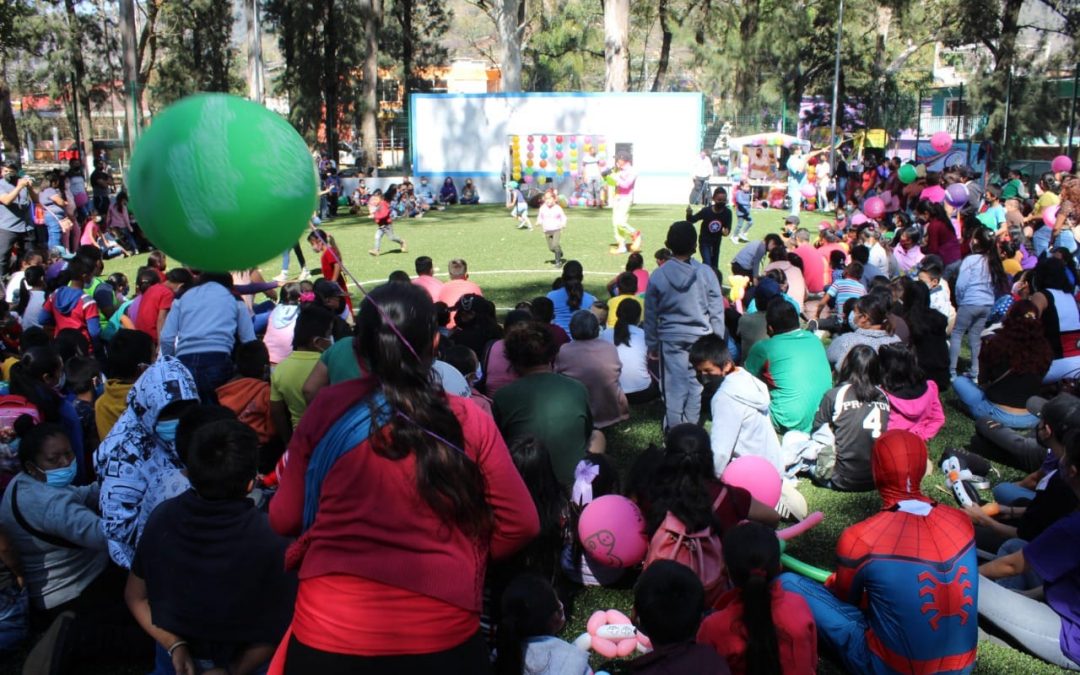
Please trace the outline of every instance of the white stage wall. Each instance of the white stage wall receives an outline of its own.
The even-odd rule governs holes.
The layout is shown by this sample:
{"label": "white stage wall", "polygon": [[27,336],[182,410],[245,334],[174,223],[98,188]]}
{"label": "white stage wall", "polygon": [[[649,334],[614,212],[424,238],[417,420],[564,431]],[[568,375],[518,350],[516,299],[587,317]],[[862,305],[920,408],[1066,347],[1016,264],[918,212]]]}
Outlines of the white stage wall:
{"label": "white stage wall", "polygon": [[[690,170],[701,149],[703,134],[703,96],[698,93],[505,93],[497,94],[412,94],[410,105],[411,158],[415,176],[428,175],[436,189],[446,175],[454,178],[459,190],[465,178],[471,177],[478,187],[483,204],[505,200],[501,175],[509,170],[508,140],[510,136],[545,133],[603,135],[612,154],[617,144],[632,142],[634,165],[639,174],[634,196],[637,203],[664,204],[685,203],[691,187]],[[556,183],[561,193],[567,194],[573,189],[573,180],[567,176]]]}

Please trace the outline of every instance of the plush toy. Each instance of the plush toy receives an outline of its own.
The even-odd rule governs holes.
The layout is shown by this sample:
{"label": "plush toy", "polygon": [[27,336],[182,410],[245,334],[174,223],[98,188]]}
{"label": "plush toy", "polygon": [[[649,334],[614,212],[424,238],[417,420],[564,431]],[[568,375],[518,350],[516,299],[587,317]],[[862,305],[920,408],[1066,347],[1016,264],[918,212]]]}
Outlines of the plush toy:
{"label": "plush toy", "polygon": [[728,278],[730,286],[729,298],[731,302],[735,304],[740,314],[744,312],[742,300],[745,295],[747,287],[751,281],[751,277],[740,275],[734,275]]}
{"label": "plush toy", "polygon": [[652,644],[645,635],[637,631],[628,617],[617,610],[611,609],[606,611],[600,610],[593,613],[587,623],[587,632],[578,637],[574,642],[577,647],[586,651],[590,649],[607,658],[626,657],[636,650],[643,653],[652,650]]}

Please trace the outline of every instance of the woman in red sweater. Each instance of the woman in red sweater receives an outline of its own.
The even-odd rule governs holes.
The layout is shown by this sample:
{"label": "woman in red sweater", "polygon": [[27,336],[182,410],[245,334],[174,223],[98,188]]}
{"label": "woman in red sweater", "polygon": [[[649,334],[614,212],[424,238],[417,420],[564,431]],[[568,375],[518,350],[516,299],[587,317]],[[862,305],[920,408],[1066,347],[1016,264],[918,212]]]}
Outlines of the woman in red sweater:
{"label": "woman in red sweater", "polygon": [[817,639],[814,618],[805,600],[798,594],[784,589],[776,579],[781,571],[779,542],[773,530],[757,523],[744,523],[727,532],[723,540],[723,553],[727,569],[735,588],[722,597],[716,611],[704,620],[697,635],[697,643],[711,646],[724,656],[733,675],[815,675],[817,668]]}
{"label": "woman in red sweater", "polygon": [[488,652],[478,630],[486,561],[511,555],[539,533],[538,515],[492,418],[466,399],[448,395],[430,376],[438,325],[431,297],[420,286],[392,284],[375,289],[361,304],[354,347],[371,364],[371,377],[350,380],[321,390],[294,432],[277,494],[271,504],[271,525],[281,534],[299,537],[287,554],[286,564],[298,570],[300,580],[292,625],[271,666],[270,673],[413,673],[468,674],[489,672]]}
{"label": "woman in red sweater", "polygon": [[924,199],[918,202],[914,210],[916,220],[924,227],[925,233],[922,249],[924,254],[934,254],[941,257],[944,265],[949,265],[961,258],[960,243],[956,235],[956,230],[941,203],[932,202]]}

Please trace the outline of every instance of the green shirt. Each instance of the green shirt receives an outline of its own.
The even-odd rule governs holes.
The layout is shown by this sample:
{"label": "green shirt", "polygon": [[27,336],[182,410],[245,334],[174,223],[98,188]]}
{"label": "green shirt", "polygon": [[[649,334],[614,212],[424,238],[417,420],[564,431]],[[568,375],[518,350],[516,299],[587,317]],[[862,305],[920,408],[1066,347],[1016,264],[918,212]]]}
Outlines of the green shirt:
{"label": "green shirt", "polygon": [[1013,198],[1018,198],[1022,189],[1021,181],[1017,179],[1011,179],[1002,186],[1001,199],[1002,201]]}
{"label": "green shirt", "polygon": [[794,330],[758,342],[754,345],[746,359],[744,367],[767,384],[770,390],[770,413],[775,427],[782,431],[795,430],[811,433],[814,417],[824,394],[833,386],[831,369],[822,342],[813,334],[804,330]]}
{"label": "green shirt", "polygon": [[354,337],[350,336],[337,341],[328,349],[322,353],[318,360],[327,367],[330,385],[361,377],[361,370],[353,350]]}
{"label": "green shirt", "polygon": [[500,388],[495,394],[492,407],[494,418],[508,446],[521,437],[533,436],[543,442],[549,453],[554,472],[561,484],[568,487],[573,484],[575,467],[585,454],[594,427],[586,387],[576,380],[553,372],[545,372],[528,375]]}
{"label": "green shirt", "polygon": [[296,351],[292,352],[289,356],[277,365],[271,376],[270,401],[283,401],[288,407],[294,430],[307,407],[307,402],[301,389],[320,357],[320,353],[313,351]]}

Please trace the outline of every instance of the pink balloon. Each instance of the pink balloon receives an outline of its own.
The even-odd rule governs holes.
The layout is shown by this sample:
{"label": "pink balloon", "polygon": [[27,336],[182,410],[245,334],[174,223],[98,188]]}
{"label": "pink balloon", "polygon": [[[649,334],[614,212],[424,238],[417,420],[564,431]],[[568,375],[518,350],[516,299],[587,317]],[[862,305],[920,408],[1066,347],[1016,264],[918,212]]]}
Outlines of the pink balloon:
{"label": "pink balloon", "polygon": [[630,499],[617,495],[605,495],[595,499],[582,510],[578,525],[578,534],[584,548],[590,557],[607,566],[623,568],[633,567],[644,559],[648,546],[645,521],[639,509]]}
{"label": "pink balloon", "polygon": [[730,462],[722,474],[723,483],[747,489],[756,500],[770,507],[775,507],[778,503],[781,495],[782,479],[778,471],[769,461],[762,457],[754,455],[744,455]]}
{"label": "pink balloon", "polygon": [[1045,207],[1042,213],[1042,218],[1045,225],[1052,228],[1056,223],[1056,222],[1060,207],[1058,204]]}
{"label": "pink balloon", "polygon": [[1071,158],[1065,155],[1060,155],[1053,158],[1051,165],[1051,170],[1057,173],[1067,173],[1073,169],[1073,162]]}
{"label": "pink balloon", "polygon": [[813,198],[816,194],[816,190],[813,185],[808,184],[803,186],[800,190],[802,196],[808,199]]}
{"label": "pink balloon", "polygon": [[863,210],[869,219],[877,219],[884,215],[885,211],[885,203],[881,198],[874,196],[876,197],[871,197],[864,202]]}
{"label": "pink balloon", "polygon": [[851,219],[851,225],[855,226],[862,225],[868,222],[867,216],[862,213],[855,213]]}
{"label": "pink balloon", "polygon": [[944,131],[935,132],[931,137],[931,145],[934,150],[941,153],[947,152],[952,146],[953,140],[950,134]]}
{"label": "pink balloon", "polygon": [[523,179],[525,183],[532,183],[533,181],[533,176],[531,175],[524,175]]}

